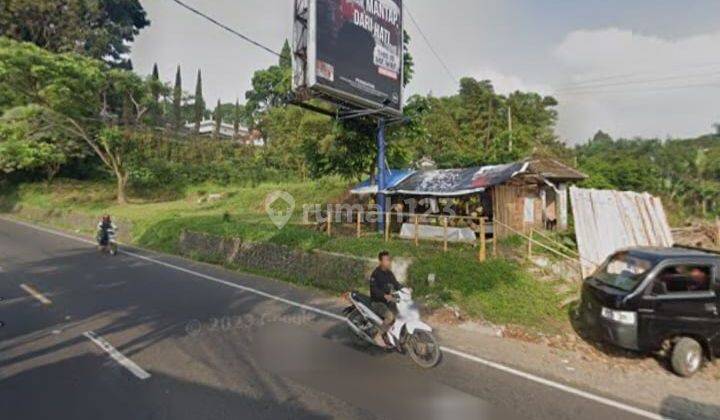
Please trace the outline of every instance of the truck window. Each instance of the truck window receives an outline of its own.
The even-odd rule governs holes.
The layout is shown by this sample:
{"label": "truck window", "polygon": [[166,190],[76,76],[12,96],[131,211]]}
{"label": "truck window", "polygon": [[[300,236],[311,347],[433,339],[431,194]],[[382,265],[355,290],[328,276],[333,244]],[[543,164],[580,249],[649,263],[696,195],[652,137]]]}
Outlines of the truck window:
{"label": "truck window", "polygon": [[665,268],[659,275],[657,281],[664,283],[666,289],[668,294],[678,293],[699,292],[709,291],[712,278],[712,267],[701,265],[676,265]]}
{"label": "truck window", "polygon": [[631,291],[641,283],[643,277],[653,266],[651,261],[635,256],[633,256],[626,252],[620,252],[612,257],[604,264],[600,267],[594,275],[599,281],[612,287],[627,291]]}

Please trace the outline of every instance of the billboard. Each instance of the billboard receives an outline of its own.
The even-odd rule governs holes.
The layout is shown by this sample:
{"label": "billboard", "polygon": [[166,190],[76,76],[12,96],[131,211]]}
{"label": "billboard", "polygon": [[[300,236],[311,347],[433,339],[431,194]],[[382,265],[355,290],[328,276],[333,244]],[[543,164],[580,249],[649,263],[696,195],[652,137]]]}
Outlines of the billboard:
{"label": "billboard", "polygon": [[[295,45],[306,45],[306,52],[302,70],[295,66],[296,72],[305,70],[301,78],[295,78],[301,86],[332,100],[336,100],[362,108],[385,109],[387,113],[401,114],[403,103],[403,19],[402,0],[297,0],[307,5],[305,30],[297,31],[298,14],[296,9],[296,39],[299,35],[305,39],[295,41]],[[303,55],[296,51],[295,58]]]}

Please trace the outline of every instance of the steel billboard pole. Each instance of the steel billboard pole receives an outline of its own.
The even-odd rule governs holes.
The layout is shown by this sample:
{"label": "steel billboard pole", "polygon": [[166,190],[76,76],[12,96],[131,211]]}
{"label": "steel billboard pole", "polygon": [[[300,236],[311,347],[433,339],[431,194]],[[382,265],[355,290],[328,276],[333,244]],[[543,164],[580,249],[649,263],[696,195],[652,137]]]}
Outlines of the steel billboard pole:
{"label": "steel billboard pole", "polygon": [[378,159],[377,166],[378,172],[377,181],[378,187],[377,202],[380,214],[378,220],[378,228],[379,232],[384,232],[385,228],[385,213],[387,209],[386,197],[384,193],[386,186],[386,161],[385,157],[386,153],[386,148],[385,135],[386,125],[385,118],[381,116],[378,123],[377,137]]}

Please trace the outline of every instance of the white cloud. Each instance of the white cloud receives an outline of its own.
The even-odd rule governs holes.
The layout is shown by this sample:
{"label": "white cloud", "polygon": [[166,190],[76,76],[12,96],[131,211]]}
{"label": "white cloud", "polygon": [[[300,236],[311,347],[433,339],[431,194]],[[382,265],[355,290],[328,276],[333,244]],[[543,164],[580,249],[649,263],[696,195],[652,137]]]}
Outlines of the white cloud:
{"label": "white cloud", "polygon": [[534,91],[546,95],[551,93],[552,91],[551,87],[544,85],[529,84],[519,77],[511,74],[506,74],[490,69],[485,69],[474,73],[472,76],[478,80],[490,80],[492,83],[497,93],[506,95],[519,90],[522,91]]}
{"label": "white cloud", "polygon": [[716,55],[720,44],[720,31],[672,40],[614,28],[593,31],[583,30],[571,32],[554,50],[554,54],[564,69],[565,76],[557,88],[556,94],[561,102],[559,132],[565,137],[575,142],[587,139],[599,128],[612,131],[615,136],[691,136],[708,132],[712,123],[720,119],[720,58]]}

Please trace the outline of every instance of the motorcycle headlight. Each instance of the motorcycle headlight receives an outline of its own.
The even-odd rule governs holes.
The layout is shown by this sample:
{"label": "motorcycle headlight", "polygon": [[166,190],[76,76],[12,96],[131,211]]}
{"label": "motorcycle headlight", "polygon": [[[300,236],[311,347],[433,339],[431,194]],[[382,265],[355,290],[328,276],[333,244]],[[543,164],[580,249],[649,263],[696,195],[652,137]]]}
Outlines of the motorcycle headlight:
{"label": "motorcycle headlight", "polygon": [[603,307],[600,315],[604,318],[617,323],[625,325],[637,325],[637,312],[621,311],[614,310],[604,307]]}

